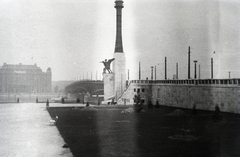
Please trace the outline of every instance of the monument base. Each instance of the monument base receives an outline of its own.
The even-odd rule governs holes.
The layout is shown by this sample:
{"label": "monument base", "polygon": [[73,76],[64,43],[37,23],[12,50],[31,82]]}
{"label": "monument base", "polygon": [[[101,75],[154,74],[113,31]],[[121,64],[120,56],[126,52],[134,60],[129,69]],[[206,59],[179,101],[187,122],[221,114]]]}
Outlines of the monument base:
{"label": "monument base", "polygon": [[115,74],[113,73],[103,73],[104,90],[104,100],[108,100],[114,98],[115,96],[114,90],[114,86]]}

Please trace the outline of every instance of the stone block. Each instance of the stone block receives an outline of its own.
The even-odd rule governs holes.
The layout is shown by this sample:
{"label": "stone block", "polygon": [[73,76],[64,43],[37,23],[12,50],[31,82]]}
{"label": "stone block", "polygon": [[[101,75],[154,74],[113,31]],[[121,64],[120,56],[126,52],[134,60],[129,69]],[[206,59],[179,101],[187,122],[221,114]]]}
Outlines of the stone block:
{"label": "stone block", "polygon": [[113,96],[114,96],[115,92],[114,94],[114,80],[115,74],[113,73],[103,73],[104,89],[104,100],[106,100]]}

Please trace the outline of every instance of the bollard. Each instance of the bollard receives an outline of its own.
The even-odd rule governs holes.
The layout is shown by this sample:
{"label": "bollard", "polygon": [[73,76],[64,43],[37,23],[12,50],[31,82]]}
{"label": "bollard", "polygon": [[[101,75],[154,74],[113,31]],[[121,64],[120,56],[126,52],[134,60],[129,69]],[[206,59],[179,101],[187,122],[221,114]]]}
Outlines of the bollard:
{"label": "bollard", "polygon": [[48,109],[49,105],[49,100],[47,99],[46,106]]}

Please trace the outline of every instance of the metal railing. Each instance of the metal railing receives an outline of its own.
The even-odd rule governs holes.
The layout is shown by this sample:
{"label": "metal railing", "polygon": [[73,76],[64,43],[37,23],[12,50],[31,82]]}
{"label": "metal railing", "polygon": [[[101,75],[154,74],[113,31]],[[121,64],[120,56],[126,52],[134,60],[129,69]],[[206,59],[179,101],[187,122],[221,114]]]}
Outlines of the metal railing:
{"label": "metal railing", "polygon": [[240,86],[240,78],[234,78],[232,79],[194,79],[178,80],[131,80],[131,83],[146,84],[180,84],[185,85],[183,84],[190,85],[236,85]]}

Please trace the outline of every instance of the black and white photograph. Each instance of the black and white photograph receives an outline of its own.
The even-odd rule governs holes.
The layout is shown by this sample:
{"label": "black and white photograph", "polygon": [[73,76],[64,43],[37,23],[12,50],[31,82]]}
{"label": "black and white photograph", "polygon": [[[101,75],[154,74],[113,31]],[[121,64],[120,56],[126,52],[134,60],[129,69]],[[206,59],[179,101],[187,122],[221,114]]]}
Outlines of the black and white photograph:
{"label": "black and white photograph", "polygon": [[240,4],[240,0],[0,0],[0,151],[0,157],[176,157],[240,157]]}

